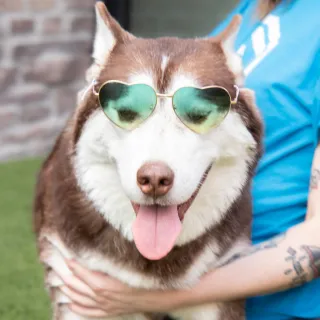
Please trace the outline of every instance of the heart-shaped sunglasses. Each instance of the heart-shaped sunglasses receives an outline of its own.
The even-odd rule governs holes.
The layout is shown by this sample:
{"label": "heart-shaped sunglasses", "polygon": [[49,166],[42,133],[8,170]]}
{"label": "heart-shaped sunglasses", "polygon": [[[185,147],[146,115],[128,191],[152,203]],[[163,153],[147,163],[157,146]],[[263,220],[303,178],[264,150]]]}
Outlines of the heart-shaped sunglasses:
{"label": "heart-shaped sunglasses", "polygon": [[179,89],[172,94],[166,94],[158,93],[149,85],[139,83],[133,84],[129,84],[121,81],[111,80],[102,84],[97,93],[93,84],[93,92],[98,97],[100,105],[107,117],[116,125],[121,128],[128,130],[132,130],[136,128],[151,116],[156,107],[158,98],[171,98],[174,111],[177,116],[184,125],[193,131],[199,134],[204,134],[221,123],[227,115],[232,105],[237,103],[239,94],[239,89],[236,85],[236,96],[233,101],[228,91],[224,87],[216,86],[210,86],[201,88],[193,87],[183,87]]}

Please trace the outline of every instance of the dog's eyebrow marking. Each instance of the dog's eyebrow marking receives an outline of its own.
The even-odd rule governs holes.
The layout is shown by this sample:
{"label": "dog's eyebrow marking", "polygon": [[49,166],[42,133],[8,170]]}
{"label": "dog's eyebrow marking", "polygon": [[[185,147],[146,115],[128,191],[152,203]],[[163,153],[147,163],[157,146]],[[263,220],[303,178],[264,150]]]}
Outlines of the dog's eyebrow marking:
{"label": "dog's eyebrow marking", "polygon": [[166,69],[167,69],[169,58],[167,55],[162,55],[161,62],[161,74],[159,75],[158,84],[159,88],[157,89],[162,89],[164,81]]}
{"label": "dog's eyebrow marking", "polygon": [[197,81],[191,74],[181,72],[176,74],[175,74],[172,79],[171,82],[168,92],[171,93],[172,93],[181,88],[182,87],[189,87],[187,86],[196,87],[200,87],[199,83]]}
{"label": "dog's eyebrow marking", "polygon": [[148,71],[140,71],[142,72],[137,72],[130,75],[128,79],[128,82],[131,83],[141,83],[149,85],[153,87],[154,87],[154,81],[152,75],[152,73]]}
{"label": "dog's eyebrow marking", "polygon": [[162,58],[161,67],[162,73],[164,73],[167,66],[168,65],[169,57],[165,55],[163,55]]}

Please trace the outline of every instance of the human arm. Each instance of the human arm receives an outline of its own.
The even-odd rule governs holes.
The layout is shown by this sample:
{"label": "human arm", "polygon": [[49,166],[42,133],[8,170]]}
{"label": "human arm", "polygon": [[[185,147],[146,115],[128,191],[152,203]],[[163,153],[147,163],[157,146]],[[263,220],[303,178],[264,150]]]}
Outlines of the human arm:
{"label": "human arm", "polygon": [[315,152],[315,154],[312,167],[310,183],[310,186],[308,202],[308,209],[306,218],[307,220],[311,218],[317,214],[320,215],[320,182],[320,141],[319,144]]}

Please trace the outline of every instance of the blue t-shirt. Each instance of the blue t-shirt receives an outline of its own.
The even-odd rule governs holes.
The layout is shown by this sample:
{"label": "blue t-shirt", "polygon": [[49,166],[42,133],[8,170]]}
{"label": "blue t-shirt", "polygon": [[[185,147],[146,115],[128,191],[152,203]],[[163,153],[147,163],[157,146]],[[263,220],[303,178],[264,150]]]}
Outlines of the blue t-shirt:
{"label": "blue t-shirt", "polygon": [[[261,21],[256,16],[257,0],[242,0],[239,5],[219,27],[213,31],[212,35],[219,33],[230,21],[232,16],[238,12],[244,19],[236,41],[236,50],[242,57],[246,79],[245,86],[255,91],[258,105],[265,125],[264,155],[259,165],[253,184],[253,196],[254,212],[252,241],[256,243],[269,239],[297,224],[305,219],[312,161],[319,137],[320,117],[320,0],[298,0],[284,1],[265,18]],[[320,278],[298,288],[270,295],[248,299],[247,308],[247,319],[254,320],[275,319],[320,318]]]}

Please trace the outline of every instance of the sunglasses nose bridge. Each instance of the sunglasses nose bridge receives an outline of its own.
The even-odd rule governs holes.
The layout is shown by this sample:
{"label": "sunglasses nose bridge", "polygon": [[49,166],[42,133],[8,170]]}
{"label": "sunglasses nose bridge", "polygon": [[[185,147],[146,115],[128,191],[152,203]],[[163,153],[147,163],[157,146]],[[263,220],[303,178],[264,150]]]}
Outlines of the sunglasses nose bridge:
{"label": "sunglasses nose bridge", "polygon": [[170,94],[168,94],[156,93],[157,97],[162,98],[171,98],[174,96]]}

